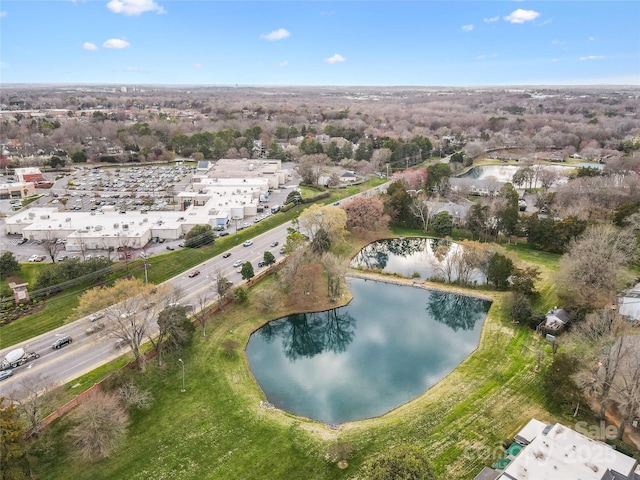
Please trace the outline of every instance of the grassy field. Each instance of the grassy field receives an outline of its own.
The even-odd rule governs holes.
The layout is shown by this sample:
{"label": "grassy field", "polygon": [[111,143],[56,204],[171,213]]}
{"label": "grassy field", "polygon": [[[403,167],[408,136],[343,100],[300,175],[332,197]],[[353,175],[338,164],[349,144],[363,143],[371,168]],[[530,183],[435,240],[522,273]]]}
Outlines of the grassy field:
{"label": "grassy field", "polygon": [[[110,459],[90,465],[74,459],[62,438],[68,427],[64,421],[55,422],[41,443],[50,447],[38,450],[38,475],[43,479],[112,478],[145,479],[151,477],[162,479],[338,479],[355,478],[359,468],[368,457],[398,443],[417,444],[426,450],[442,478],[469,479],[500,456],[501,440],[511,436],[533,416],[545,421],[563,421],[545,410],[540,373],[536,372],[538,352],[542,352],[543,365],[550,362],[550,348],[529,329],[510,323],[503,308],[505,293],[492,293],[493,303],[485,323],[478,349],[453,372],[419,398],[381,417],[342,425],[340,430],[278,410],[261,408],[260,401],[265,399],[250,372],[244,351],[249,335],[267,321],[291,313],[294,309],[283,300],[267,317],[254,305],[234,305],[212,319],[203,338],[198,332],[191,349],[180,356],[185,361],[186,393],[181,393],[181,369],[176,357],[165,357],[166,367],[160,370],[151,364],[144,375],[129,372],[140,385],[152,392],[154,399],[151,409],[134,412],[127,440]],[[349,442],[353,448],[348,468],[340,469],[326,457],[328,449],[336,441]],[[323,291],[309,301],[319,310],[337,306],[327,302]],[[261,290],[275,291],[274,279],[270,277],[252,289],[251,298]],[[232,339],[237,345],[232,358],[227,357],[222,343]],[[356,241],[342,248],[343,252],[356,251],[364,241]],[[525,252],[515,251],[528,261],[536,260]],[[545,272],[549,271],[542,261],[540,265]]]}

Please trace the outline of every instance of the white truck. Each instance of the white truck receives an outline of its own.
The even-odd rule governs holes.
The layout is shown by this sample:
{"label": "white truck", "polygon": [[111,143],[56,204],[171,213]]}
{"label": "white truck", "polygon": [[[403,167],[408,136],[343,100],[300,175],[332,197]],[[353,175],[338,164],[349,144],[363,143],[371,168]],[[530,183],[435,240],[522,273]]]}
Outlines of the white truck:
{"label": "white truck", "polygon": [[30,360],[36,359],[40,357],[40,354],[33,352],[29,352],[23,348],[17,348],[7,353],[1,365],[0,366],[0,370],[6,370],[18,367]]}

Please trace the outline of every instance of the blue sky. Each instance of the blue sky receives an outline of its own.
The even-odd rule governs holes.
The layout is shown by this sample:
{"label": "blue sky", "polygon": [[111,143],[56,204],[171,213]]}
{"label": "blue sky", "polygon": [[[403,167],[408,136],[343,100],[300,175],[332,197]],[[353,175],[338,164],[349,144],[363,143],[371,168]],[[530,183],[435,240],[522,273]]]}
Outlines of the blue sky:
{"label": "blue sky", "polygon": [[309,2],[305,1],[115,0],[59,0],[55,1],[3,0],[0,4],[0,79],[2,83],[42,83],[264,85],[401,85],[434,86],[640,84],[640,1],[630,1],[373,1]]}

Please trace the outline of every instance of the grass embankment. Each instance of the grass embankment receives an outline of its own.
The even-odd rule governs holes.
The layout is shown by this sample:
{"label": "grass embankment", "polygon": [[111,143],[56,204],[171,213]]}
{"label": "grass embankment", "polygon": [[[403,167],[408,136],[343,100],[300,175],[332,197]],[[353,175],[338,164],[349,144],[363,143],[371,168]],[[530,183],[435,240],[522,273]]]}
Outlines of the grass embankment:
{"label": "grass embankment", "polygon": [[[204,338],[198,333],[191,348],[180,356],[185,361],[186,393],[181,393],[181,368],[175,357],[165,357],[166,367],[161,371],[151,365],[145,375],[134,374],[137,382],[153,393],[154,400],[150,410],[134,412],[127,439],[111,459],[89,465],[73,459],[63,441],[64,423],[59,421],[45,433],[54,437],[57,448],[39,456],[38,473],[42,479],[70,479],[90,477],[96,480],[117,478],[144,479],[151,477],[162,479],[341,479],[354,477],[365,458],[398,443],[412,443],[423,447],[443,478],[469,479],[501,455],[501,442],[534,416],[546,421],[558,421],[544,408],[540,373],[536,372],[539,351],[544,352],[544,364],[550,361],[549,346],[526,328],[511,324],[504,309],[504,293],[491,293],[494,301],[486,320],[478,349],[453,372],[419,398],[379,418],[345,424],[339,432],[317,422],[293,416],[283,411],[261,408],[260,401],[265,399],[251,374],[243,349],[251,333],[266,321],[294,312],[292,307],[282,302],[267,316],[253,305],[234,305],[211,320]],[[354,449],[347,468],[342,470],[325,458],[328,448],[336,440],[350,442]],[[273,278],[269,277],[252,290],[251,299],[261,290],[274,291]],[[314,306],[319,310],[335,306],[328,303],[320,286]],[[223,343],[232,339],[238,345],[231,359],[226,356]],[[355,242],[350,247],[356,250],[363,242]]]}

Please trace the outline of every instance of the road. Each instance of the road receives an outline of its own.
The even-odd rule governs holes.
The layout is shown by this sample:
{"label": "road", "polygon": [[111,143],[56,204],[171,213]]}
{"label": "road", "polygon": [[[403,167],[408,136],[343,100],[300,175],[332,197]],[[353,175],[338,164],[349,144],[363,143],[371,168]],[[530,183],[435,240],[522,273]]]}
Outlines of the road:
{"label": "road", "polygon": [[[25,377],[40,374],[53,384],[64,384],[123,354],[127,350],[115,348],[115,339],[108,337],[100,332],[88,335],[84,331],[92,324],[87,316],[75,321],[22,343],[0,350],[0,359],[15,348],[22,347],[29,351],[41,354],[39,358],[13,369],[13,376],[0,382],[0,396],[8,396]],[[199,296],[211,291],[218,273],[224,276],[236,286],[244,283],[241,276],[232,265],[235,261],[252,262],[256,274],[261,270],[257,266],[265,251],[271,251],[278,261],[284,257],[279,251],[286,241],[287,229],[292,224],[288,222],[252,239],[254,244],[246,248],[241,244],[230,249],[231,256],[224,258],[220,255],[212,258],[166,282],[181,292],[180,304],[185,305],[190,304],[197,308]],[[52,345],[56,339],[64,335],[71,335],[74,341],[70,344],[57,350],[52,349]],[[199,270],[200,274],[192,279],[187,275],[194,270]],[[273,241],[279,241],[279,246],[271,247]],[[153,266],[153,256],[148,262]],[[217,297],[212,297],[209,301],[215,301]]]}
{"label": "road", "polygon": [[[39,353],[41,357],[13,369],[13,376],[0,382],[0,396],[6,396],[16,389],[21,381],[27,376],[40,374],[52,384],[64,384],[122,355],[128,349],[115,347],[115,339],[108,337],[100,332],[88,335],[84,331],[92,324],[87,316],[75,321],[22,343],[0,350],[0,360],[12,349],[22,347],[29,351]],[[227,251],[232,254],[226,258],[219,255],[165,282],[181,292],[180,303],[198,308],[198,298],[209,292],[211,297],[209,303],[213,303],[217,298],[213,292],[215,280],[219,272],[232,282],[234,287],[245,283],[233,262],[252,262],[255,274],[260,271],[257,265],[267,250],[273,253],[277,261],[283,260],[283,255],[278,252],[286,241],[287,229],[292,226],[290,221],[253,238],[253,244],[247,248],[240,244]],[[73,343],[54,351],[51,346],[57,338],[64,335],[72,335]],[[390,181],[371,190],[356,195],[368,196],[386,190]],[[197,269],[201,273],[194,277],[189,277],[189,273]],[[279,242],[278,246],[270,246],[275,241]],[[152,267],[153,255],[148,261]],[[338,205],[349,199],[342,199]]]}

